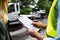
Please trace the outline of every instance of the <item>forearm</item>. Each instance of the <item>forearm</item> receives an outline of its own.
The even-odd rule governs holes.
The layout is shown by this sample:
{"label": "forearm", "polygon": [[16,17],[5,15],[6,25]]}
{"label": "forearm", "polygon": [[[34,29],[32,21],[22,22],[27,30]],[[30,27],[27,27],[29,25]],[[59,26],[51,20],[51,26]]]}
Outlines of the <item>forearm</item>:
{"label": "forearm", "polygon": [[46,28],[47,26],[47,24],[39,23],[38,25],[36,22],[36,26],[40,28]]}
{"label": "forearm", "polygon": [[48,25],[41,22],[33,22],[33,25],[40,28],[46,28],[47,26]]}
{"label": "forearm", "polygon": [[40,24],[41,28],[46,28],[47,26],[47,24],[41,24],[41,26]]}
{"label": "forearm", "polygon": [[44,36],[34,30],[30,29],[28,31],[31,36],[37,38],[39,40],[43,40],[44,38]]}
{"label": "forearm", "polygon": [[42,35],[38,33],[36,36],[37,39],[39,40],[43,40],[44,39],[44,35],[43,37]]}

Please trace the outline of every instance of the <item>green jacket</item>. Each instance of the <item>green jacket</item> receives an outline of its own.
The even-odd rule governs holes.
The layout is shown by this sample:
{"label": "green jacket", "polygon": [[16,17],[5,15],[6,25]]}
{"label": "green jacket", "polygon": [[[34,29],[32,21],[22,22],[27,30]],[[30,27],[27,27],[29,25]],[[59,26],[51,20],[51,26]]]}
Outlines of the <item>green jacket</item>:
{"label": "green jacket", "polygon": [[10,40],[10,38],[9,34],[7,30],[7,28],[0,20],[0,40]]}

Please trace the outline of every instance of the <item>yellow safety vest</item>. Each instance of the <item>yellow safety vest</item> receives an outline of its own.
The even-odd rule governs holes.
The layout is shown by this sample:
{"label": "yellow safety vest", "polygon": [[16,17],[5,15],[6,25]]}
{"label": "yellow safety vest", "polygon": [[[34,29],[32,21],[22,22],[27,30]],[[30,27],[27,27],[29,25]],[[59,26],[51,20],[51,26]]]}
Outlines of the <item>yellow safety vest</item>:
{"label": "yellow safety vest", "polygon": [[56,29],[57,23],[56,25],[57,21],[57,8],[56,3],[57,5],[57,0],[54,0],[49,13],[48,19],[48,23],[46,31],[46,35],[47,37],[51,37],[56,38],[57,34]]}

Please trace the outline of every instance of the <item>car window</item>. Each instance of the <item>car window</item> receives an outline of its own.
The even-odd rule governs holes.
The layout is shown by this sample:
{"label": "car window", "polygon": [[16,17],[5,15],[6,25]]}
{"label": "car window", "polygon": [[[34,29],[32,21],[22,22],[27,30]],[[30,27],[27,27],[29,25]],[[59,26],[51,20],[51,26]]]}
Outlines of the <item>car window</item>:
{"label": "car window", "polygon": [[8,9],[8,13],[15,12],[14,4],[13,4],[9,6]]}
{"label": "car window", "polygon": [[17,9],[18,12],[18,5],[16,5]]}

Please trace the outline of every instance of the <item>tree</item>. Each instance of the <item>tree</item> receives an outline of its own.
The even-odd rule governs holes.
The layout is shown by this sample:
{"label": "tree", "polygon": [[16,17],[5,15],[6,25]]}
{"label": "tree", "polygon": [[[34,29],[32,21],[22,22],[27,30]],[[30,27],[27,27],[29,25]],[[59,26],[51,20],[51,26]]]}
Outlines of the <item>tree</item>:
{"label": "tree", "polygon": [[23,14],[29,14],[30,12],[31,10],[32,12],[32,7],[31,9],[28,5],[32,3],[30,2],[35,0],[11,0],[11,2],[16,3],[16,2],[20,2],[20,13]]}
{"label": "tree", "polygon": [[48,13],[52,2],[52,0],[39,0],[38,4],[37,5],[39,6],[36,6],[40,9],[45,9],[46,11],[46,13]]}
{"label": "tree", "polygon": [[11,0],[11,2],[15,3],[21,1],[19,0]]}
{"label": "tree", "polygon": [[30,8],[29,5],[33,5],[34,4],[34,0],[20,0],[21,5],[20,6],[21,11],[19,11],[23,14],[29,14],[32,10],[31,6]]}
{"label": "tree", "polygon": [[38,8],[40,10],[41,9],[45,9],[46,11],[46,13],[48,13],[52,2],[54,1],[50,0],[39,0],[38,3],[34,3],[36,2],[33,0],[12,0],[12,2],[20,2],[20,11],[21,9],[20,13],[24,14],[28,14],[32,11],[34,10],[32,9],[34,8],[29,7],[29,5],[32,5],[37,4],[37,5],[34,9],[36,8]]}
{"label": "tree", "polygon": [[[23,9],[24,11],[23,10],[23,14],[25,10],[26,13],[25,9],[29,8],[28,5],[34,5],[34,3],[36,4],[38,5],[36,7],[40,10],[41,9],[45,9],[47,14],[49,13],[49,10],[51,5],[53,1],[54,0],[39,0],[38,3],[35,3],[35,1],[33,0],[20,0],[21,2],[21,13]],[[32,2],[32,3],[31,4],[31,2]],[[32,11],[33,11],[33,10],[32,9]]]}

